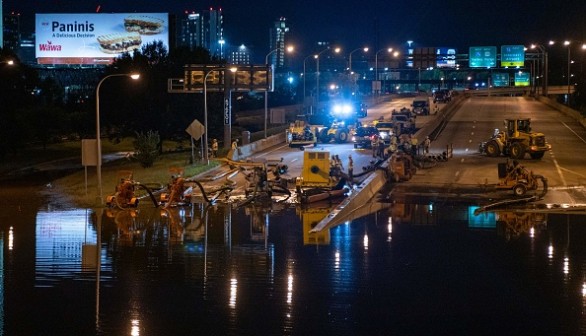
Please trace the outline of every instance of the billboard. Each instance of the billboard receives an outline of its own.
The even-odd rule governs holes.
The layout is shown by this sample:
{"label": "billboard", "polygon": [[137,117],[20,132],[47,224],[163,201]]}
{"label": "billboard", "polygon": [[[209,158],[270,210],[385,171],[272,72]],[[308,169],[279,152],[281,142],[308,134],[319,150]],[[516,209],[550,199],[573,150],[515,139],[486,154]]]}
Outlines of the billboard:
{"label": "billboard", "polygon": [[525,47],[522,45],[502,45],[501,48],[501,67],[524,67],[525,51]]}
{"label": "billboard", "polygon": [[489,68],[496,67],[497,61],[497,54],[495,46],[484,46],[480,47],[469,47],[469,66],[472,68],[476,67],[483,68]]}
{"label": "billboard", "polygon": [[144,45],[161,40],[168,51],[169,29],[168,13],[141,13],[93,14],[82,13],[84,14],[36,14],[36,22],[35,26],[36,38],[35,46],[37,62],[41,64],[107,64],[123,53],[139,49]]}

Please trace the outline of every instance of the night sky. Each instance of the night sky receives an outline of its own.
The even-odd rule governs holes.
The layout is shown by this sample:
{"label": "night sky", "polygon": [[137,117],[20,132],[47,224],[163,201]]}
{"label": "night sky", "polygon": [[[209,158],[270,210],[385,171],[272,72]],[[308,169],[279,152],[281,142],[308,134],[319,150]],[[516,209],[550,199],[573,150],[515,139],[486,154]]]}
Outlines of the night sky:
{"label": "night sky", "polygon": [[338,0],[287,0],[283,1],[267,0],[228,0],[209,2],[174,0],[100,0],[4,0],[4,12],[19,11],[25,20],[29,16],[34,22],[34,13],[94,13],[99,6],[102,13],[149,12],[180,13],[186,10],[198,10],[210,8],[223,8],[225,37],[230,45],[244,44],[263,56],[268,50],[269,29],[273,21],[281,17],[287,17],[291,28],[290,38],[301,54],[311,54],[316,41],[327,41],[339,44],[346,50],[367,46],[380,49],[390,46],[404,46],[407,40],[415,41],[415,46],[428,47],[454,47],[466,54],[468,46],[515,44],[545,43],[550,39],[570,39],[579,43],[586,42],[586,0],[372,0],[360,1]]}

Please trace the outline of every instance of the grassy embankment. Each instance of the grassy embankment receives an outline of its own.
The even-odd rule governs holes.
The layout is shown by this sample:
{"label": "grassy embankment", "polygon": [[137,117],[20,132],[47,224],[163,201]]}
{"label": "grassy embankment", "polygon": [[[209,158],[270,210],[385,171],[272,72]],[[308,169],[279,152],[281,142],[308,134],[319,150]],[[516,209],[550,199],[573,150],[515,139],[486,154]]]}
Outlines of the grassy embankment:
{"label": "grassy embankment", "polygon": [[[199,162],[190,165],[191,151],[176,151],[177,142],[163,143],[163,154],[150,168],[142,168],[136,160],[129,158],[102,164],[102,187],[104,197],[113,194],[117,183],[125,172],[131,172],[134,180],[148,186],[165,185],[170,181],[170,177],[178,171],[183,171],[183,176],[190,177],[214,168],[221,164],[217,161],[212,160],[209,165]],[[51,181],[52,187],[52,193],[77,206],[86,207],[96,206],[100,204],[98,194],[96,167],[87,167],[87,194],[86,190],[86,178],[84,169],[77,170],[65,176]],[[81,141],[75,141],[50,145],[45,148],[34,148],[24,154],[12,158],[0,166],[0,171],[7,171],[34,165],[40,163],[62,159],[79,157],[81,163]],[[102,154],[133,151],[132,139],[128,138],[116,144],[106,140],[102,142]]]}

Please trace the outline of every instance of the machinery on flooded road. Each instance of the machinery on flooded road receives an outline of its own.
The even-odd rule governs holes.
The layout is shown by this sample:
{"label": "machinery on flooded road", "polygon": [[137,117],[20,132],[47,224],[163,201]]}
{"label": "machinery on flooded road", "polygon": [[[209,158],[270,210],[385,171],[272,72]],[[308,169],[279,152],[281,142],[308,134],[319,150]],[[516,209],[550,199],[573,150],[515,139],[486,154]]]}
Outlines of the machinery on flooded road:
{"label": "machinery on flooded road", "polygon": [[506,162],[498,164],[498,172],[499,182],[496,187],[499,190],[512,190],[515,196],[524,196],[529,191],[535,191],[540,199],[547,193],[547,180],[544,176],[535,174],[520,164],[515,160],[507,160]]}
{"label": "machinery on flooded road", "polygon": [[486,154],[491,157],[497,157],[501,155],[508,156],[513,159],[523,159],[527,152],[532,159],[541,159],[546,151],[550,149],[550,145],[546,143],[545,134],[531,131],[531,118],[525,118],[523,119],[505,119],[505,130],[501,131],[496,128],[492,137],[489,141],[481,143],[479,147],[479,151]]}

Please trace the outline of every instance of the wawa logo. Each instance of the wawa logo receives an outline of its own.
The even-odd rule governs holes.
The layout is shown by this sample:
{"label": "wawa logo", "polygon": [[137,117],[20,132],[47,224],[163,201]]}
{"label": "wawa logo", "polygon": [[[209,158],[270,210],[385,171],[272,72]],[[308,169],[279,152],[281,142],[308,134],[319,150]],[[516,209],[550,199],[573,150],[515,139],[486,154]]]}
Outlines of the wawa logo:
{"label": "wawa logo", "polygon": [[39,47],[40,51],[61,51],[62,47],[61,45],[54,44],[50,41],[47,41],[47,43],[43,43],[39,44]]}

